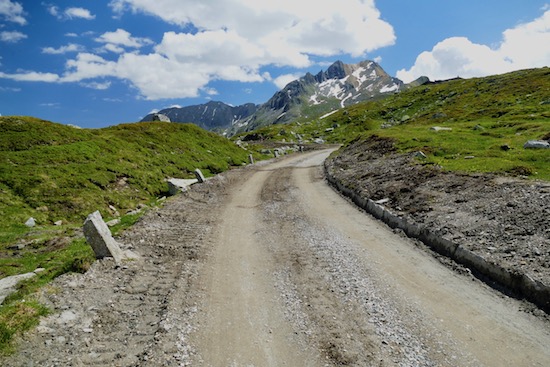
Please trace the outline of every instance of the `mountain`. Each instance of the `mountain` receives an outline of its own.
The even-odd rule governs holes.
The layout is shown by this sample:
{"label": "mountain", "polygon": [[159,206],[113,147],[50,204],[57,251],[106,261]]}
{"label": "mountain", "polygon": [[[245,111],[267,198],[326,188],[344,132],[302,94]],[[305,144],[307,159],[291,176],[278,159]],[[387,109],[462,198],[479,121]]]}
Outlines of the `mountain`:
{"label": "mountain", "polygon": [[301,117],[317,117],[325,113],[366,100],[375,99],[387,94],[393,94],[404,89],[405,85],[401,80],[389,76],[376,62],[367,60],[356,64],[345,64],[340,61],[336,61],[325,71],[321,71],[315,75],[309,73],[297,80],[291,82],[264,104],[249,118],[244,121],[238,121],[232,126],[231,133],[254,130],[260,127],[278,123],[287,123]]}
{"label": "mountain", "polygon": [[[289,83],[281,90],[277,92],[265,103],[258,106],[251,103],[236,107],[232,107],[220,102],[208,102],[207,104],[161,110],[159,114],[165,115],[173,122],[191,122],[209,130],[215,130],[230,136],[245,131],[251,131],[260,127],[279,123],[284,124],[299,118],[314,118],[362,101],[376,99],[382,96],[398,92],[406,88],[405,84],[400,80],[389,75],[374,61],[365,60],[357,64],[346,64],[341,61],[336,61],[326,70],[315,75],[308,73],[302,77]],[[159,116],[155,114],[149,114],[141,121],[149,121],[158,120]]]}
{"label": "mountain", "polygon": [[224,130],[236,123],[238,121],[246,121],[246,118],[257,112],[258,106],[252,103],[248,103],[243,105],[234,107],[218,101],[211,101],[205,104],[195,105],[180,108],[174,107],[161,110],[159,112],[149,114],[142,119],[141,122],[162,120],[164,115],[172,122],[190,122],[204,129],[213,131],[218,130]]}

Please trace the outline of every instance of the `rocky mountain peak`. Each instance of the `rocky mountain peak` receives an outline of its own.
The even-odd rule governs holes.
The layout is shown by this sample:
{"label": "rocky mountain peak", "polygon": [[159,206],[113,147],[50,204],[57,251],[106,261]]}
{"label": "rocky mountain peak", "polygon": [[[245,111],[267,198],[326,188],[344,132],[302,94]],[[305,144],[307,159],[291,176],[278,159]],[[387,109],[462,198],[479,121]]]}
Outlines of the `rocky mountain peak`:
{"label": "rocky mountain peak", "polygon": [[[327,70],[321,71],[315,75],[308,72],[302,77],[289,83],[281,90],[277,92],[265,103],[261,105],[247,104],[235,107],[229,106],[221,102],[211,101],[202,105],[158,111],[169,117],[171,121],[188,122],[193,122],[209,130],[224,129],[226,133],[231,134],[241,131],[250,131],[262,126],[270,125],[276,123],[286,123],[300,117],[309,117],[303,112],[311,107],[318,113],[326,113],[332,110],[367,100],[377,98],[381,95],[398,92],[406,87],[401,80],[391,77],[375,61],[367,60],[354,64],[346,64],[339,60],[329,66]],[[149,121],[149,114],[144,120]]]}

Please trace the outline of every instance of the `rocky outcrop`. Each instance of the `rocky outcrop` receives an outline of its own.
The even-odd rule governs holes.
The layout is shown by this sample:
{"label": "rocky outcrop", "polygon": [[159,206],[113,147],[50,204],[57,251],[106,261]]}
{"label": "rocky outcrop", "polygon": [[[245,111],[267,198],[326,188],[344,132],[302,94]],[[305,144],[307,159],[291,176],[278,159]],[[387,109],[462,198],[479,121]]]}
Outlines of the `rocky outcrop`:
{"label": "rocky outcrop", "polygon": [[164,114],[160,113],[156,113],[152,115],[152,117],[151,121],[169,122],[171,122],[170,118]]}

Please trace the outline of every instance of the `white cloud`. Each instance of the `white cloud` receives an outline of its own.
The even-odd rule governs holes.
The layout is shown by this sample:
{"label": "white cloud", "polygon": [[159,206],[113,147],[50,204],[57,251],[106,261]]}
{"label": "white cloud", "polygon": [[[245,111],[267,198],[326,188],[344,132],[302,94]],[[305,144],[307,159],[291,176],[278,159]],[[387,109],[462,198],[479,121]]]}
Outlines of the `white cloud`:
{"label": "white cloud", "polygon": [[304,74],[299,74],[295,73],[297,74],[287,74],[281,75],[273,80],[273,83],[280,89],[282,89],[289,83],[300,78]]}
{"label": "white cloud", "polygon": [[220,94],[218,92],[215,88],[214,88],[205,87],[200,89],[209,96],[212,96]]}
{"label": "white cloud", "polygon": [[80,52],[84,50],[84,48],[82,45],[74,44],[67,44],[69,45],[62,46],[56,49],[57,48],[50,47],[46,47],[42,49],[42,53],[47,54],[63,54],[71,52]]}
{"label": "white cloud", "polygon": [[[212,79],[247,82],[259,82],[271,79],[269,74],[262,73],[261,68],[268,65],[303,67],[311,65],[310,55],[327,56],[339,55],[343,53],[357,56],[394,43],[395,37],[391,25],[382,20],[373,0],[345,0],[338,2],[330,0],[305,0],[299,3],[289,0],[272,1],[266,0],[215,0],[207,2],[183,2],[176,0],[112,0],[110,5],[114,12],[121,14],[127,11],[140,12],[158,17],[167,22],[185,27],[191,26],[199,31],[192,33],[165,32],[161,43],[155,47],[155,53],[147,55],[121,55],[118,62],[119,75],[126,75],[147,99],[195,97],[202,91],[208,93],[207,85]],[[121,53],[122,43],[108,43],[119,48],[112,50]],[[166,78],[166,69],[174,72],[171,77]],[[139,70],[154,70],[147,73],[137,72]]]}
{"label": "white cloud", "polygon": [[503,32],[503,40],[496,48],[474,43],[466,38],[460,37],[448,38],[436,44],[432,50],[421,53],[417,58],[415,63],[409,70],[403,69],[398,71],[396,76],[407,83],[425,74],[432,79],[446,79],[456,77],[476,77],[503,73],[520,69],[548,66],[550,65],[550,11],[546,11],[541,17],[529,23],[522,24]]}
{"label": "white cloud", "polygon": [[122,46],[132,48],[140,48],[146,45],[153,44],[153,41],[147,38],[133,37],[130,33],[122,29],[118,29],[113,32],[107,32],[96,38],[96,42],[104,43],[107,50],[118,53],[124,52]]}
{"label": "white cloud", "polygon": [[24,17],[25,13],[21,4],[17,2],[13,2],[9,0],[0,0],[0,16],[7,21],[13,22],[22,25],[28,24]]}
{"label": "white cloud", "polygon": [[91,13],[88,9],[75,7],[70,7],[72,8],[67,8],[64,13],[66,17],[70,19],[77,18],[79,18],[87,20],[91,20],[95,19],[95,15],[91,14]]}
{"label": "white cloud", "polygon": [[[312,65],[312,56],[328,57],[343,54],[359,56],[394,43],[395,37],[392,26],[381,19],[373,0],[303,0],[299,2],[292,0],[221,0],[199,1],[159,0],[112,0],[109,5],[115,13],[121,15],[128,11],[151,15],[189,31],[167,32],[151,53],[145,54],[138,51],[153,42],[146,38],[133,37],[130,33],[122,29],[105,33],[94,39],[103,45],[95,54],[81,52],[73,59],[67,61],[65,73],[54,80],[60,82],[94,82],[95,78],[114,77],[129,81],[145,99],[179,98],[195,97],[201,94],[212,95],[218,93],[207,84],[214,80],[249,82],[272,81],[271,77],[263,68],[274,65],[301,68]],[[87,11],[63,10],[51,5],[46,5],[53,16],[60,17],[77,16],[87,19],[94,17]],[[107,51],[119,54],[116,59],[108,59],[97,55]],[[60,48],[48,50],[61,52]]]}
{"label": "white cloud", "polygon": [[0,78],[9,79],[17,81],[40,82],[58,82],[60,78],[57,74],[51,73],[43,73],[31,71],[21,71],[14,74],[9,74],[0,72]]}
{"label": "white cloud", "polygon": [[109,88],[110,88],[111,84],[110,80],[105,82],[97,82],[81,83],[82,86],[93,89],[100,90],[105,90]]}
{"label": "white cloud", "polygon": [[62,77],[60,81],[65,82],[78,82],[89,79],[112,76],[116,76],[117,68],[117,63],[113,61],[108,61],[97,55],[89,53],[79,53],[75,59],[66,62],[67,73]]}
{"label": "white cloud", "polygon": [[72,7],[68,8],[63,11],[60,11],[59,7],[52,4],[42,3],[46,8],[49,14],[55,17],[60,20],[64,20],[78,18],[88,20],[93,20],[96,16],[91,13],[88,9],[77,7]]}
{"label": "white cloud", "polygon": [[29,38],[25,34],[17,31],[2,31],[4,32],[0,32],[0,41],[10,43],[16,43],[23,39]]}
{"label": "white cloud", "polygon": [[74,38],[78,37],[78,34],[71,32],[70,33],[66,33],[65,35],[66,37],[70,37]]}

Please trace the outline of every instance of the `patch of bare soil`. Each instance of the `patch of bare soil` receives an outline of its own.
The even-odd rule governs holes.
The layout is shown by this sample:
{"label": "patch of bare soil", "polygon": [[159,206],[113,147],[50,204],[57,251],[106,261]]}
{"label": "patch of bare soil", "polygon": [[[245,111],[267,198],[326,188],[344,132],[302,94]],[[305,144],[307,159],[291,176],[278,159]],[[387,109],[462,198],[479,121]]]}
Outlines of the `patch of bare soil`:
{"label": "patch of bare soil", "polygon": [[330,159],[326,166],[330,174],[363,197],[382,203],[385,207],[415,223],[436,230],[446,238],[480,255],[489,262],[497,264],[515,274],[528,274],[532,279],[550,285],[550,183],[488,174],[465,174],[446,172],[434,165],[425,165],[414,154],[398,154],[391,140],[374,136],[364,141],[355,142]]}

